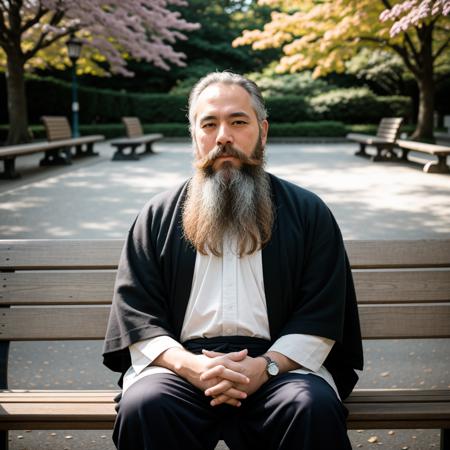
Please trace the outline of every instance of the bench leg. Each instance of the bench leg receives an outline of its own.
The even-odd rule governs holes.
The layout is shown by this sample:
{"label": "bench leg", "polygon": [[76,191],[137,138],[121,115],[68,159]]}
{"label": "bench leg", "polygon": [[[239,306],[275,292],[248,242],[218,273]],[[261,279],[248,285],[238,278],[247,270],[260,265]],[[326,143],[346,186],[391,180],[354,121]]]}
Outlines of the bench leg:
{"label": "bench leg", "polygon": [[450,169],[448,165],[446,163],[447,156],[445,155],[436,155],[438,159],[438,162],[431,162],[426,163],[423,169],[424,172],[429,173],[450,173]]}
{"label": "bench leg", "polygon": [[384,145],[377,145],[376,147],[377,153],[376,155],[371,157],[371,160],[375,162],[378,161],[389,161],[395,160],[398,158],[392,147]]}
{"label": "bench leg", "polygon": [[408,149],[401,149],[401,160],[408,161],[408,157],[409,151]]}
{"label": "bench leg", "polygon": [[152,144],[154,143],[151,142],[149,142],[145,144],[145,153],[155,154],[153,153],[155,153],[152,148]]}
{"label": "bench leg", "polygon": [[0,431],[0,450],[8,450],[9,446],[9,444],[8,431]]}
{"label": "bench leg", "polygon": [[[130,146],[129,144],[123,145],[116,144],[117,149],[116,150],[112,158],[112,161],[136,160],[139,160],[139,156],[135,153],[137,145],[132,145]],[[130,153],[126,154],[124,153],[124,149],[128,147],[130,147]]]}
{"label": "bench leg", "polygon": [[60,151],[57,149],[53,149],[55,150],[50,150],[45,152],[45,156],[40,162],[40,166],[49,166],[64,165],[68,165],[72,164],[70,157],[68,157],[66,152],[65,154],[66,156],[62,156]]}
{"label": "bench leg", "polygon": [[365,150],[366,146],[367,145],[363,143],[359,143],[360,147],[359,151],[355,153],[356,156],[367,157],[369,157]]}
{"label": "bench leg", "polygon": [[83,151],[83,145],[76,146],[76,152],[75,157],[85,157],[98,156],[99,154],[98,152],[94,152],[93,149],[93,143],[87,143],[86,145],[85,143],[85,148]]}
{"label": "bench leg", "polygon": [[[5,342],[0,342],[0,389],[8,389],[7,378],[8,365],[9,347],[10,345],[8,341],[3,341]],[[0,431],[0,450],[8,450],[9,443],[8,438],[8,431]]]}
{"label": "bench leg", "polygon": [[20,174],[15,171],[15,157],[13,158],[3,160],[4,166],[4,170],[0,175],[0,179],[15,179],[20,177]]}
{"label": "bench leg", "polygon": [[450,429],[441,429],[440,450],[450,450]]}

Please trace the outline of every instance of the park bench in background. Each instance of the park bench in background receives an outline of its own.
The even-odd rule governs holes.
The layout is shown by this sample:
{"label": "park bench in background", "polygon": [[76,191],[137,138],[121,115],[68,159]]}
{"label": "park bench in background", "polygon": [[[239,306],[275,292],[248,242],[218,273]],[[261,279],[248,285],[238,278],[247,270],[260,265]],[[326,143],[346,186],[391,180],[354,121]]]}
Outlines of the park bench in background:
{"label": "park bench in background", "polygon": [[437,162],[430,161],[425,164],[422,171],[429,173],[450,173],[450,169],[446,162],[448,154],[450,156],[450,146],[438,145],[406,140],[396,140],[396,146],[402,150],[401,158],[407,161],[408,152],[413,151],[433,155],[439,158]]}
{"label": "park bench in background", "polygon": [[[0,286],[0,389],[0,437],[0,448],[7,448],[7,429],[111,429],[116,415],[113,399],[118,391],[58,390],[7,390],[7,357],[9,341],[65,340],[104,339],[118,260],[123,242],[118,240],[2,240],[0,244],[0,268],[2,279]],[[363,339],[403,339],[450,338],[450,239],[435,240],[395,241],[346,241],[346,247],[353,270],[359,306]],[[418,429],[441,429],[441,449],[450,449],[450,390],[418,389],[358,389],[344,402],[349,410],[348,425],[350,429]],[[405,365],[404,371],[411,370]]]}
{"label": "park bench in background", "polygon": [[[87,136],[75,138],[71,138],[71,131],[69,123],[65,117],[42,116],[47,134],[47,140],[45,141],[0,147],[0,160],[3,160],[4,166],[4,170],[0,175],[0,179],[14,179],[20,176],[15,167],[15,161],[17,157],[31,154],[45,152],[45,157],[39,161],[41,166],[72,164],[70,150],[74,145],[78,156],[87,156],[96,155],[93,151],[93,143],[104,140],[104,136],[100,135]],[[86,144],[86,148],[83,152],[82,146]],[[64,154],[60,153],[65,150]]]}
{"label": "park bench in background", "polygon": [[[142,145],[144,145],[145,149],[144,153],[153,153],[152,146],[153,143],[163,138],[163,134],[150,134],[144,135],[142,127],[139,118],[135,117],[123,117],[122,120],[126,130],[127,137],[111,140],[110,144],[117,148],[112,158],[113,161],[130,160],[138,160],[140,156],[136,153],[136,149]],[[123,153],[126,148],[130,149],[129,153]]]}
{"label": "park bench in background", "polygon": [[[403,118],[399,117],[395,118],[383,118],[380,122],[377,132],[375,136],[363,134],[351,133],[347,135],[347,139],[359,142],[360,150],[354,154],[358,156],[370,157],[374,161],[379,161],[394,157],[397,157],[393,151],[397,137],[398,137]],[[366,154],[366,146],[375,146],[377,153],[373,156]]]}
{"label": "park bench in background", "polygon": [[[71,160],[71,148],[76,147],[75,157],[86,156],[99,156],[93,150],[94,143],[102,141],[106,138],[102,135],[93,135],[76,137],[72,137],[72,132],[67,118],[63,116],[42,116],[42,120],[46,129],[47,139],[50,142],[57,141],[65,151],[66,159]],[[49,164],[54,164],[54,160],[63,157],[59,154],[45,156],[52,156],[52,158],[49,162]]]}

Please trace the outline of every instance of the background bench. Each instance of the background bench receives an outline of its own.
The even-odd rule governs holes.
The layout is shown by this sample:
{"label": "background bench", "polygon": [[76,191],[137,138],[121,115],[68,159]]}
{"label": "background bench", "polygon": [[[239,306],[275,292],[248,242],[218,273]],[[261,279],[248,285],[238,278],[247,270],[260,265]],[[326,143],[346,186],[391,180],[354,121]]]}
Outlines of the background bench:
{"label": "background bench", "polygon": [[[93,135],[78,137],[72,137],[72,133],[70,125],[66,117],[60,116],[42,116],[42,120],[46,129],[47,139],[50,142],[57,141],[65,152],[65,158],[70,160],[72,156],[70,148],[75,147],[75,157],[88,156],[97,156],[98,154],[93,151],[94,143],[105,140],[103,135]],[[62,158],[60,154],[56,154],[46,165],[55,163],[54,159]]]}
{"label": "background bench", "polygon": [[[122,121],[125,127],[127,137],[113,140],[109,142],[116,150],[112,158],[113,161],[130,160],[138,160],[139,156],[136,152],[137,148],[144,144],[145,149],[144,154],[153,153],[152,146],[153,143],[163,138],[163,134],[148,134],[144,136],[142,126],[138,117],[123,117]],[[127,153],[123,153],[126,148],[131,150]]]}
{"label": "background bench", "polygon": [[42,118],[47,134],[47,141],[37,142],[0,147],[0,160],[3,160],[4,170],[0,174],[0,179],[12,179],[17,178],[21,175],[16,171],[15,162],[17,157],[31,154],[45,152],[45,157],[39,161],[41,166],[47,166],[71,164],[71,148],[76,147],[76,156],[93,156],[98,155],[92,151],[94,143],[104,140],[104,135],[95,135],[73,138],[69,123],[65,117],[53,116],[43,116]]}
{"label": "background bench", "polygon": [[448,154],[450,156],[450,147],[448,146],[431,144],[405,140],[396,140],[396,146],[402,150],[401,158],[407,161],[407,157],[410,151],[419,152],[436,156],[438,160],[437,162],[428,162],[423,166],[423,171],[429,173],[450,173],[450,169],[446,162]]}
{"label": "background bench", "polygon": [[[365,134],[351,133],[347,135],[347,139],[355,141],[359,143],[361,149],[354,155],[366,157],[371,157],[372,161],[379,161],[394,157],[397,157],[393,151],[396,140],[399,134],[401,125],[404,119],[400,117],[394,117],[392,118],[384,118],[380,121],[376,135],[376,136],[367,135]],[[366,146],[375,146],[377,152],[375,156],[371,156],[366,153]]]}
{"label": "background bench", "polygon": [[[0,268],[2,279],[0,286],[0,389],[0,430],[19,429],[111,429],[116,415],[113,401],[116,391],[43,390],[7,391],[7,356],[10,341],[103,339],[106,327],[118,259],[123,242],[118,240],[2,240],[0,244]],[[345,241],[352,267],[358,297],[363,339],[450,338],[450,239],[444,240],[394,241]],[[450,447],[450,390],[420,389],[365,389],[355,391],[345,403],[349,410],[348,425],[350,429],[422,428],[441,429],[442,449]],[[7,446],[7,432],[3,432],[0,444]]]}

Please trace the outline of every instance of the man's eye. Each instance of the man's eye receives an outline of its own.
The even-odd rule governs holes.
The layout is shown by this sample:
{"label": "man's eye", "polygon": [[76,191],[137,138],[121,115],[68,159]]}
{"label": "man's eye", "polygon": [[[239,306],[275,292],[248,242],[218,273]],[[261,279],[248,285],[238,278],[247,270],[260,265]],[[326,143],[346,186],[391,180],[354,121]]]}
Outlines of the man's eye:
{"label": "man's eye", "polygon": [[213,123],[204,123],[202,126],[202,128],[211,128],[215,126],[215,124]]}
{"label": "man's eye", "polygon": [[243,125],[247,124],[247,122],[243,120],[235,120],[237,121],[233,121],[233,125]]}

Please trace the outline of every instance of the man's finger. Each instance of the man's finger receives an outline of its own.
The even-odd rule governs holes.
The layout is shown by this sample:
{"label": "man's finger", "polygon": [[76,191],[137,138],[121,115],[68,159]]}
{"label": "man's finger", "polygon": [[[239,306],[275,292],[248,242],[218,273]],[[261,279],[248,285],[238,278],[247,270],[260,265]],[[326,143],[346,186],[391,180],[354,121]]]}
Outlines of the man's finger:
{"label": "man's finger", "polygon": [[215,398],[210,402],[211,406],[216,406],[224,403],[228,404],[232,406],[239,407],[241,406],[241,402],[239,400],[231,398],[226,395],[221,395]]}
{"label": "man's finger", "polygon": [[200,381],[206,381],[212,378],[218,377],[223,379],[228,380],[234,383],[248,384],[250,381],[248,377],[240,373],[227,368],[222,365],[218,365],[203,373],[200,377]]}
{"label": "man's finger", "polygon": [[232,383],[226,380],[224,380],[216,385],[209,388],[205,391],[205,395],[215,397],[225,394],[229,397],[239,399],[244,399],[247,397],[247,393],[234,387]]}
{"label": "man's finger", "polygon": [[234,361],[240,361],[246,358],[248,351],[247,349],[244,349],[238,352],[222,353],[204,349],[203,348],[202,353],[206,356],[207,356],[211,358],[218,357],[227,356],[225,357],[229,358]]}

